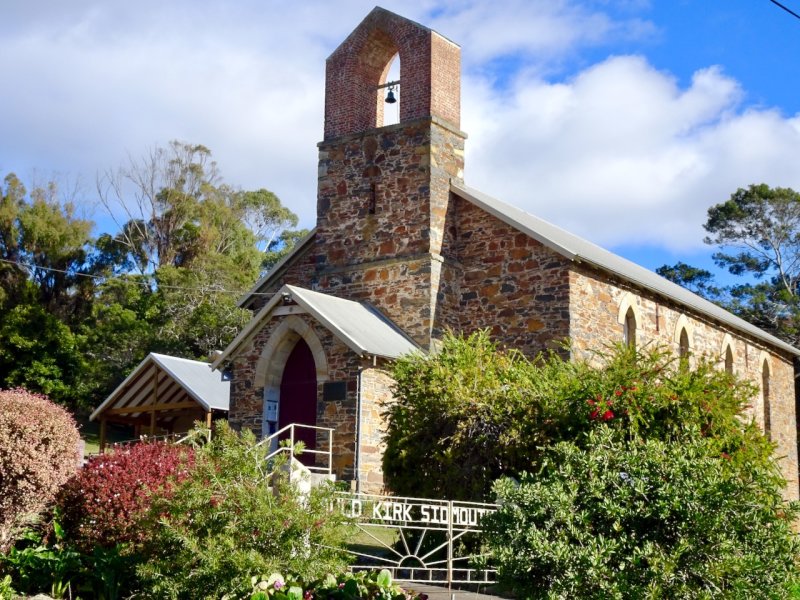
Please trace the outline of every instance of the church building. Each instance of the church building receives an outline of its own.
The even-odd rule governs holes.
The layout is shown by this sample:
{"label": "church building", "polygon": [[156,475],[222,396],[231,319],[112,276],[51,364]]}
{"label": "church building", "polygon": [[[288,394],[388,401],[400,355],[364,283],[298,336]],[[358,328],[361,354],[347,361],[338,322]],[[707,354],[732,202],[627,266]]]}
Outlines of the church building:
{"label": "church building", "polygon": [[[229,423],[264,436],[292,422],[333,429],[333,465],[337,477],[366,492],[382,489],[382,403],[391,401],[390,361],[409,351],[433,352],[446,330],[469,333],[487,327],[496,341],[532,356],[569,338],[574,359],[616,342],[662,344],[685,356],[711,356],[721,367],[753,380],[761,392],[752,404],[755,418],[775,443],[791,498],[797,498],[797,451],[793,362],[800,351],[652,272],[546,222],[467,186],[464,173],[465,134],[460,123],[460,47],[437,32],[383,9],[376,7],[327,59],[324,132],[319,151],[316,227],[241,299],[240,305],[253,311],[253,319],[212,365],[231,372]],[[393,88],[402,91],[398,124],[384,126],[384,97]],[[400,58],[400,81],[386,81],[394,57]],[[313,434],[304,441],[312,449],[318,441]]]}

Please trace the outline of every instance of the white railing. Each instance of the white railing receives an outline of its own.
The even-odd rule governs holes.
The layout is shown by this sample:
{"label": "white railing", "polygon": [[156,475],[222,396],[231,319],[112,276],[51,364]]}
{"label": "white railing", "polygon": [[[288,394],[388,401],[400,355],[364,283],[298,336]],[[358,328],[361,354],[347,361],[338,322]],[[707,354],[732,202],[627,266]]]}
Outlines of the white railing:
{"label": "white railing", "polygon": [[[274,443],[278,442],[278,447],[267,455],[265,460],[270,461],[274,458],[283,453],[287,453],[290,457],[294,457],[294,449],[297,438],[295,434],[296,429],[300,428],[317,431],[327,432],[325,447],[328,448],[320,450],[314,449],[304,449],[302,454],[319,455],[326,457],[325,466],[319,466],[315,458],[315,465],[304,465],[309,471],[328,475],[332,475],[332,461],[333,429],[302,424],[293,423],[285,426],[262,440],[256,446],[266,445],[271,448]],[[278,437],[289,431],[288,439],[283,441],[288,441],[288,445],[281,445],[278,441]],[[317,435],[318,443],[321,437]]]}

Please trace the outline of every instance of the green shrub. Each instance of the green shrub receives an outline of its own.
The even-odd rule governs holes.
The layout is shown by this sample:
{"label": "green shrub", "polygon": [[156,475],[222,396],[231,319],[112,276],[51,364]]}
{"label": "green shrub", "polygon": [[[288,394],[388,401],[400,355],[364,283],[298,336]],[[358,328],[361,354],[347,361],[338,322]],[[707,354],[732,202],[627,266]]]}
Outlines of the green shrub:
{"label": "green shrub", "polygon": [[337,511],[332,511],[332,491],[326,486],[315,488],[308,497],[301,497],[290,483],[278,477],[268,482],[264,458],[269,448],[257,445],[251,432],[236,434],[223,422],[219,422],[212,440],[198,449],[195,456],[195,465],[188,479],[175,486],[172,496],[155,498],[151,507],[152,537],[143,549],[148,561],[138,567],[138,572],[145,597],[170,598],[219,598],[226,594],[233,596],[251,591],[249,578],[253,573],[290,572],[305,580],[316,579],[328,572],[343,570],[345,563],[340,549],[348,531],[343,518]]}
{"label": "green shrub", "polygon": [[0,555],[8,552],[17,537],[26,526],[51,504],[57,491],[78,468],[80,437],[73,418],[67,411],[41,395],[33,394],[21,389],[9,390],[0,390]]}
{"label": "green shrub", "polygon": [[580,439],[581,434],[599,426],[610,426],[624,436],[660,439],[679,439],[687,429],[700,429],[707,436],[725,437],[729,454],[745,443],[753,454],[766,457],[772,450],[753,425],[742,427],[741,414],[756,389],[700,359],[695,369],[680,369],[673,355],[654,347],[639,351],[619,345],[592,362],[564,360],[555,353],[532,362],[514,350],[504,352],[492,343],[487,332],[478,332],[466,337],[446,336],[439,354],[410,354],[394,363],[395,401],[386,407],[387,431],[383,466],[388,487],[400,495],[485,501],[496,478],[538,469],[543,449],[560,441]]}
{"label": "green shrub", "polygon": [[502,474],[529,465],[539,446],[545,442],[547,433],[541,427],[541,407],[530,401],[534,386],[531,365],[523,355],[514,351],[500,353],[485,332],[478,332],[466,338],[447,335],[439,353],[430,355],[410,354],[397,360],[393,369],[395,402],[386,406],[387,430],[383,466],[384,476],[388,487],[398,495],[466,500],[483,500],[493,481]]}
{"label": "green shrub", "polygon": [[[523,475],[519,482],[503,478],[493,487],[502,505],[497,513],[484,518],[485,538],[498,564],[501,580],[522,598],[788,598],[787,582],[797,579],[797,555],[800,547],[791,527],[799,512],[797,503],[784,503],[781,494],[784,484],[773,461],[731,456],[722,440],[704,436],[698,429],[688,429],[680,443],[656,439],[626,438],[605,424],[572,441],[558,443],[546,455],[536,475]],[[737,452],[748,455],[744,447]]]}
{"label": "green shrub", "polygon": [[1,581],[0,579],[0,600],[12,600],[17,596],[17,592],[13,587],[12,579],[10,575],[5,575]]}
{"label": "green shrub", "polygon": [[31,594],[46,592],[55,598],[61,598],[72,590],[72,581],[78,574],[81,568],[80,554],[72,549],[65,546],[63,532],[58,523],[52,522],[44,539],[36,530],[28,530],[22,534],[8,554],[0,558],[0,566],[3,572],[8,574],[9,581],[19,593]]}

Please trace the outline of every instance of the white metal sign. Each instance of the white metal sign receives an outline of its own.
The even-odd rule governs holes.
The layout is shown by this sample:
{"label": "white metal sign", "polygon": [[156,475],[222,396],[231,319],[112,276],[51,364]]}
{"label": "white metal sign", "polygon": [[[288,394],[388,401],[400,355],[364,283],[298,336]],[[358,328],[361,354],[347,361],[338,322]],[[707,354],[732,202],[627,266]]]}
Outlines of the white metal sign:
{"label": "white metal sign", "polygon": [[354,570],[387,568],[398,581],[429,583],[494,583],[496,573],[488,564],[488,557],[482,552],[479,534],[481,517],[497,509],[495,504],[343,493],[338,497],[338,507],[348,516],[354,519],[360,532],[358,537],[351,546],[350,552],[356,557],[356,563],[350,567]]}

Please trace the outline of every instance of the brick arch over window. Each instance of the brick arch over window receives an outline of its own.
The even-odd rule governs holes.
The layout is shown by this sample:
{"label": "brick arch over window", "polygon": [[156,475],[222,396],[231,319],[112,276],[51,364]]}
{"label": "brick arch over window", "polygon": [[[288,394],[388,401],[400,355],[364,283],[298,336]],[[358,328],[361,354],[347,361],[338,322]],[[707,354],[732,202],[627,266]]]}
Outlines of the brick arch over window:
{"label": "brick arch over window", "polygon": [[378,93],[378,86],[384,82],[394,55],[399,55],[402,100],[400,110],[400,122],[432,116],[446,120],[457,128],[460,126],[460,50],[458,46],[430,29],[378,7],[376,7],[331,55],[326,64],[325,140],[365,131],[381,125],[383,121],[383,95]]}
{"label": "brick arch over window", "polygon": [[327,360],[321,342],[311,326],[297,316],[292,315],[285,318],[268,339],[261,353],[255,372],[255,384],[259,386],[263,385],[265,392],[269,388],[279,388],[285,365],[298,339],[302,338],[308,345],[313,355],[316,368],[318,382],[327,381],[329,377]]}
{"label": "brick arch over window", "polygon": [[618,323],[622,324],[623,332],[623,339],[626,344],[630,346],[636,346],[638,333],[642,320],[636,296],[630,292],[627,292],[620,302],[618,313]]}

